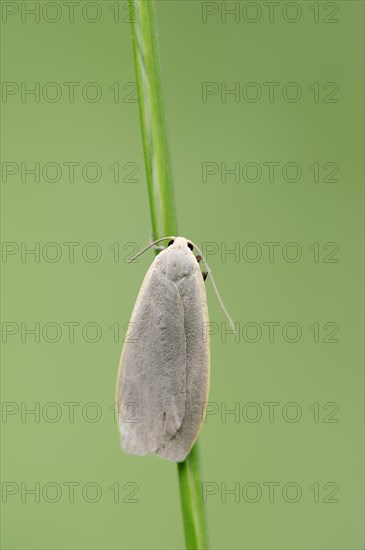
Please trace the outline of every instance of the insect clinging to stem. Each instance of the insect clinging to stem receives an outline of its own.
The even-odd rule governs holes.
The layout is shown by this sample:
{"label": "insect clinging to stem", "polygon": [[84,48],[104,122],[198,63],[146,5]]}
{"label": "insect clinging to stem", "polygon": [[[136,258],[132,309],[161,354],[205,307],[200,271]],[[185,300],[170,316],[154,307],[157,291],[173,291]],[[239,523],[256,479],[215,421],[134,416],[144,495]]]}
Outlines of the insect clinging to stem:
{"label": "insect clinging to stem", "polygon": [[[155,241],[129,260],[130,263],[151,247],[164,240],[169,240],[168,246],[156,256],[145,276],[134,307],[129,325],[134,335],[128,330],[120,361],[117,385],[118,423],[121,436],[122,447],[127,453],[139,455],[154,454],[178,462],[185,460],[199,433],[203,421],[208,398],[210,379],[210,349],[208,325],[208,311],[204,281],[208,274],[221,305],[234,331],[234,324],[221,299],[210,270],[202,253],[193,242],[183,237],[165,237]],[[199,263],[203,259],[207,272],[200,271]],[[132,414],[122,415],[127,410],[133,410]],[[198,257],[193,254],[194,247],[199,253]]]}

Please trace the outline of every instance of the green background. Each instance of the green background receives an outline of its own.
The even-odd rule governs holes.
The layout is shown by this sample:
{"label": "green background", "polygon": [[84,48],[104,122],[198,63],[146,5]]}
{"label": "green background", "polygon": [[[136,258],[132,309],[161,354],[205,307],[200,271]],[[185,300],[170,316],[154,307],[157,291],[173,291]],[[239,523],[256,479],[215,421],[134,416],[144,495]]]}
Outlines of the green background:
{"label": "green background", "polygon": [[[207,280],[210,318],[218,332],[211,339],[211,401],[218,413],[209,415],[199,437],[204,480],[217,492],[206,499],[211,548],[260,549],[363,549],[363,436],[362,319],[363,89],[363,1],[297,2],[302,14],[297,22],[288,23],[296,8],[281,2],[271,23],[263,2],[261,19],[252,24],[255,6],[226,2],[227,9],[238,4],[239,16],[222,18],[225,3],[210,3],[217,12],[202,23],[202,2],[158,1],[156,6],[179,232],[199,244],[215,243],[217,252],[207,257],[225,302],[241,331],[237,342],[224,332],[226,321]],[[142,247],[150,241],[151,229],[137,104],[124,101],[133,88],[122,87],[135,80],[130,33],[125,2],[119,2],[119,22],[113,22],[112,1],[97,2],[103,14],[95,24],[83,20],[77,7],[73,24],[62,1],[62,19],[52,24],[53,8],[36,23],[30,15],[22,22],[20,10],[2,21],[2,82],[33,85],[58,82],[63,94],[57,103],[17,94],[2,98],[2,163],[15,162],[20,172],[2,180],[2,241],[48,250],[50,258],[56,250],[43,245],[56,242],[63,253],[57,262],[18,253],[3,258],[2,324],[3,328],[2,377],[2,546],[11,549],[184,548],[176,464],[154,457],[133,457],[122,453],[112,411],[118,363],[124,334],[140,284],[154,254],[150,251],[132,266],[124,261],[136,245]],[[265,171],[257,183],[218,174],[202,181],[203,162],[243,166],[249,162],[299,163],[303,175],[298,182],[285,181],[279,168],[271,184]],[[219,92],[202,102],[202,82],[226,83],[227,88],[256,81],[263,90],[262,99],[254,103],[228,96],[224,103]],[[28,176],[21,182],[21,162],[30,167],[36,162],[63,165],[62,177],[54,183]],[[282,88],[288,82],[300,83],[303,95],[295,104],[282,98]],[[103,93],[95,104],[84,99],[80,91],[87,82],[98,82]],[[298,323],[303,334],[297,343],[286,342],[281,330],[287,322]],[[91,182],[82,177],[81,167],[91,161],[103,168],[100,181]],[[97,483],[103,493],[96,503],[84,501],[81,489],[89,482]],[[295,504],[282,497],[282,488],[289,482],[299,484],[303,494]],[[103,331],[95,344],[83,340],[81,328],[92,321]],[[89,242],[98,243],[103,256],[94,263],[82,257],[81,249]],[[285,260],[286,243],[297,242],[303,255],[296,263]],[[331,89],[322,90],[327,82],[338,83],[337,102],[324,102]],[[50,491],[38,499],[23,492],[38,483]],[[51,321],[63,329],[59,341],[51,343],[55,330],[41,334]],[[338,166],[337,182],[324,181],[330,161]],[[62,82],[80,82],[72,104]],[[246,341],[254,337],[246,323],[257,323],[263,332],[257,343]],[[123,181],[131,161],[139,167],[135,182]],[[279,82],[273,103],[269,101],[264,82]],[[40,341],[22,331],[22,322],[28,329],[40,322]],[[70,183],[64,162],[81,163]],[[69,261],[65,242],[78,242],[73,263]],[[74,503],[69,502],[66,482],[77,482]],[[267,322],[279,322],[273,343],[268,338]],[[255,262],[246,260],[255,253],[246,243],[255,243],[263,256]],[[115,183],[109,166],[120,162],[121,180]],[[66,322],[77,322],[74,342],[69,342]],[[269,502],[267,482],[278,482],[273,503]],[[119,81],[121,99],[115,103],[110,86]],[[279,242],[271,263],[265,242]],[[89,403],[97,403],[101,418],[96,423],[86,420],[96,412]],[[67,402],[76,402],[74,423],[69,421]],[[274,421],[270,423],[267,402],[277,402]],[[49,502],[56,494],[49,481],[63,488],[58,502]],[[322,169],[317,183],[310,167],[317,161]],[[318,103],[309,87],[317,81],[321,90]],[[20,410],[40,406],[39,419]],[[335,342],[324,342],[335,325],[339,326]],[[118,503],[109,487],[118,482],[121,491]],[[287,421],[295,412],[292,401],[303,416],[296,422]],[[224,254],[224,247],[241,251],[239,258]],[[326,243],[335,243],[339,250],[330,258]],[[221,416],[225,406],[243,414]],[[61,419],[50,422],[56,410],[49,403],[56,402]],[[119,242],[119,261],[108,248]],[[309,326],[320,325],[319,343]],[[109,327],[119,322],[118,341]],[[263,414],[256,422],[247,421],[257,410]],[[319,257],[314,261],[313,243],[319,243]],[[11,481],[18,492],[5,497]],[[262,490],[262,497],[251,503],[257,487]],[[5,338],[11,322],[18,332]],[[313,484],[319,483],[318,503],[314,497]],[[224,488],[240,490],[236,495],[224,494]],[[134,503],[129,496],[137,485]],[[314,419],[314,403],[320,411]]]}

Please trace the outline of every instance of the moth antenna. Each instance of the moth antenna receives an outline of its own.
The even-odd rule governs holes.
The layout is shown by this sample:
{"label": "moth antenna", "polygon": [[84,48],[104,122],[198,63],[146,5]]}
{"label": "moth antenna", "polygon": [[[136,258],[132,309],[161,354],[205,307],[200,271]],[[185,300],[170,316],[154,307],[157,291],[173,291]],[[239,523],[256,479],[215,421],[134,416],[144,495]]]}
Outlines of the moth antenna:
{"label": "moth antenna", "polygon": [[164,240],[170,239],[174,239],[177,237],[171,236],[169,237],[164,237],[157,240],[148,245],[148,246],[134,256],[128,260],[128,263],[131,263],[149,249],[154,246],[158,243]]}
{"label": "moth antenna", "polygon": [[212,273],[202,252],[196,244],[191,241],[190,241],[197,250],[202,258],[202,260],[209,274],[209,277],[211,281],[215,292],[219,303],[226,316],[233,331],[236,336],[237,334],[235,326],[235,325],[233,321],[224,304],[214,280]]}

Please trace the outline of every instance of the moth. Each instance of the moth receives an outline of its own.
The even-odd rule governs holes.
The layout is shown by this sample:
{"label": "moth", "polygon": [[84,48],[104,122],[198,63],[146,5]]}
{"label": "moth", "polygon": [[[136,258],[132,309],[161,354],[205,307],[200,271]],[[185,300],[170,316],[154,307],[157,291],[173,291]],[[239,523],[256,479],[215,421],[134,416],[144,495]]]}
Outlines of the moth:
{"label": "moth", "polygon": [[[208,308],[204,280],[210,271],[205,261],[208,271],[202,273],[199,264],[203,254],[196,257],[193,252],[195,244],[183,237],[169,237],[168,246],[156,256],[145,276],[134,307],[121,356],[118,375],[116,396],[122,449],[128,453],[138,455],[154,454],[176,462],[184,461],[198,436],[204,418],[210,386],[210,353]],[[222,303],[213,279],[213,284],[221,304],[231,322],[230,318]],[[134,411],[132,415],[124,414],[127,409]],[[140,253],[164,239],[159,239]]]}

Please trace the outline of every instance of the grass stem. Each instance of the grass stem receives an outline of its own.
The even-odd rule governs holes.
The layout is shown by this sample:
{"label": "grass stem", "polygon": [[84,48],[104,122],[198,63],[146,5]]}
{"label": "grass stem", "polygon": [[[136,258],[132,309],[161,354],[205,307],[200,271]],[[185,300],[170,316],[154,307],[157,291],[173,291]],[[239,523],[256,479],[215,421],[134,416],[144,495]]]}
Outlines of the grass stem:
{"label": "grass stem", "polygon": [[[163,101],[154,0],[130,0],[130,16],[136,77],[137,81],[141,129],[153,233],[153,240],[163,237],[178,234],[172,178],[171,165],[169,155],[166,122]],[[178,474],[186,545],[187,549],[208,549],[207,534],[203,503],[201,496],[201,479],[198,446],[197,442],[184,462],[178,464]]]}

